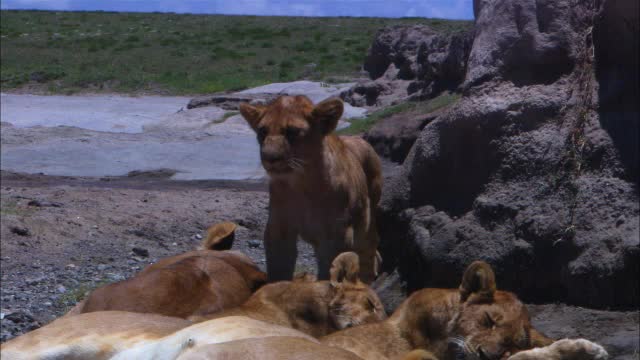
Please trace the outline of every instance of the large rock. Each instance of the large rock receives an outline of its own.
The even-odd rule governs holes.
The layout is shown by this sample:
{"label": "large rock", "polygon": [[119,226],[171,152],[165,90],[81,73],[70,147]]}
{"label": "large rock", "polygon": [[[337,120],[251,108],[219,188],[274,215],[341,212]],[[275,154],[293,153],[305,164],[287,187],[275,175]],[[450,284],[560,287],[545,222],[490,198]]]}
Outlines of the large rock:
{"label": "large rock", "polygon": [[439,109],[432,112],[425,114],[419,111],[401,112],[379,121],[368,131],[363,136],[366,141],[370,143],[379,155],[397,163],[402,163],[406,157],[421,131],[426,125],[434,120],[442,113],[444,109]]}
{"label": "large rock", "polygon": [[342,94],[343,99],[355,106],[384,106],[408,99],[424,99],[432,97],[445,90],[455,90],[464,79],[465,68],[472,41],[472,31],[466,31],[450,34],[439,33],[424,25],[407,26],[399,25],[385,28],[379,31],[370,48],[363,67],[369,74],[371,80],[361,82]]}
{"label": "large rock", "polygon": [[[607,0],[593,8],[592,3],[563,0],[475,0],[476,35],[469,58],[462,100],[424,127],[400,170],[385,185],[379,218],[382,240],[380,249],[387,269],[397,266],[409,289],[431,286],[457,287],[459,275],[472,260],[482,259],[494,265],[501,287],[515,291],[528,302],[560,301],[583,306],[621,308],[638,306],[639,296],[638,278],[640,261],[638,173],[637,161],[638,137],[638,92],[636,78],[624,79],[630,74],[637,74],[638,41],[602,41],[605,36],[611,39],[629,39],[628,29],[620,24],[638,24],[638,2],[634,0]],[[617,96],[616,82],[626,91],[624,96]]]}

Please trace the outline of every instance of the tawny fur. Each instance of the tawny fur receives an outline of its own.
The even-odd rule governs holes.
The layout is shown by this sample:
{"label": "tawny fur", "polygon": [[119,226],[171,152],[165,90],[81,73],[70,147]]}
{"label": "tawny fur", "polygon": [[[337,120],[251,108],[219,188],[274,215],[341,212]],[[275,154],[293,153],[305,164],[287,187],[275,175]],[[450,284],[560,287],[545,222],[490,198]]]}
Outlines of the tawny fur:
{"label": "tawny fur", "polygon": [[126,359],[147,360],[174,360],[203,346],[243,339],[254,339],[275,336],[296,337],[316,342],[317,340],[296,330],[240,316],[234,316],[193,324],[183,319],[164,317],[156,315],[113,311],[107,311],[83,314],[62,318],[46,326],[12,340],[2,345],[2,358],[17,360],[79,359],[101,359],[122,360]]}
{"label": "tawny fur", "polygon": [[152,314],[146,314],[116,311],[101,311],[69,316],[60,318],[45,326],[10,340],[0,346],[0,350],[3,359],[23,360],[30,359],[107,359],[120,352],[142,343],[159,339],[191,325],[189,321],[183,319]]}
{"label": "tawny fur", "polygon": [[232,223],[222,223],[211,226],[200,250],[193,251],[163,259],[147,267],[133,277],[129,279],[101,287],[91,292],[87,298],[71,310],[67,315],[73,315],[95,311],[114,310],[158,314],[185,318],[197,314],[217,312],[240,305],[249,298],[253,291],[266,282],[266,275],[244,254],[229,250],[232,244],[236,225]]}
{"label": "tawny fur", "polygon": [[[317,342],[298,337],[288,337],[275,336],[257,339],[246,339],[204,346],[195,349],[178,358],[180,360],[232,359],[255,360],[315,360],[319,359],[342,360],[366,360],[349,351],[334,347],[323,345]],[[400,360],[439,360],[431,354],[422,350],[416,350],[397,359]]]}
{"label": "tawny fur", "polygon": [[361,138],[336,136],[334,130],[343,111],[342,101],[338,99],[329,99],[315,105],[305,96],[282,96],[267,106],[253,106],[241,103],[240,110],[246,120],[257,133],[262,163],[270,178],[270,192],[269,217],[264,237],[267,261],[267,270],[270,281],[291,280],[297,255],[296,242],[299,237],[308,242],[314,247],[318,264],[318,277],[322,280],[328,280],[331,260],[339,253],[345,251],[355,251],[360,257],[363,281],[369,283],[374,279],[379,265],[378,236],[375,221],[375,209],[380,198],[382,182],[380,160],[371,146]]}

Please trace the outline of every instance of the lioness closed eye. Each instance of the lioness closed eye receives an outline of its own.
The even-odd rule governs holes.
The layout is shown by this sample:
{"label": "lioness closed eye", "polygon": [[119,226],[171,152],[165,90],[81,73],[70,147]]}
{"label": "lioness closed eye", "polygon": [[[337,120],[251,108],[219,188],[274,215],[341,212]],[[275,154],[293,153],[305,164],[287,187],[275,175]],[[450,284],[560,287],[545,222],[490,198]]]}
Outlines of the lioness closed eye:
{"label": "lioness closed eye", "polygon": [[260,148],[261,162],[270,177],[270,194],[269,217],[264,236],[269,281],[291,280],[297,255],[296,240],[300,237],[314,246],[318,265],[318,279],[328,280],[331,261],[342,251],[354,251],[359,255],[363,282],[370,283],[376,275],[378,258],[376,249],[378,241],[374,212],[381,193],[381,167],[379,158],[371,146],[359,137],[339,137],[333,132],[343,112],[343,102],[338,99],[329,99],[315,105],[305,96],[282,96],[267,106],[240,105],[240,112],[256,133]]}

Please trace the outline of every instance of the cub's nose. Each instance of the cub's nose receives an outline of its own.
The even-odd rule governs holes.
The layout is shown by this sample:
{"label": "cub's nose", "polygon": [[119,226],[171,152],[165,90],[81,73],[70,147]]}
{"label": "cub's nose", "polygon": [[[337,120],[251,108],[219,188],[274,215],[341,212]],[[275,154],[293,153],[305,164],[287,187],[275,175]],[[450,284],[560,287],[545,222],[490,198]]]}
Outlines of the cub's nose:
{"label": "cub's nose", "polygon": [[264,162],[271,163],[279,162],[279,161],[283,160],[283,156],[281,154],[271,151],[261,151],[261,158]]}

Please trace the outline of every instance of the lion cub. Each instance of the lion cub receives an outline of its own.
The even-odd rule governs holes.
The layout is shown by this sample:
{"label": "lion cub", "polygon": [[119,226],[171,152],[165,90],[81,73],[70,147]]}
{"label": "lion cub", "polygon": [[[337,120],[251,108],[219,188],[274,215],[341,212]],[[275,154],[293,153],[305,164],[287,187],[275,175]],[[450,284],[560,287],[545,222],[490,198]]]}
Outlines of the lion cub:
{"label": "lion cub", "polygon": [[256,133],[260,148],[261,161],[270,178],[270,192],[269,217],[264,236],[269,281],[292,280],[297,254],[296,242],[299,236],[314,247],[317,260],[319,280],[328,280],[331,260],[342,251],[355,251],[359,256],[362,269],[362,281],[370,284],[377,272],[378,261],[377,246],[379,241],[375,221],[375,209],[380,198],[382,181],[380,160],[371,146],[359,137],[340,137],[333,133],[343,112],[343,102],[338,98],[329,99],[315,105],[305,96],[281,96],[268,106],[254,106],[244,103],[240,105],[240,112]]}
{"label": "lion cub", "polygon": [[357,254],[350,252],[340,254],[332,263],[330,281],[311,281],[307,280],[283,281],[265,285],[255,293],[240,307],[209,316],[192,316],[188,320],[199,321],[228,316],[245,316],[279,325],[293,328],[315,337],[320,337],[344,328],[384,320],[386,316],[383,306],[375,292],[368,286],[360,281],[358,277],[359,267]]}
{"label": "lion cub", "polygon": [[488,263],[477,261],[470,265],[464,273],[461,285],[458,289],[425,289],[415,292],[405,300],[389,318],[381,323],[365,325],[337,332],[321,339],[324,344],[339,347],[353,352],[364,359],[372,360],[393,359],[414,349],[426,349],[440,360],[464,358],[502,359],[521,350],[531,349],[536,346],[545,346],[553,342],[532,328],[527,310],[513,293],[496,290],[494,273]]}

